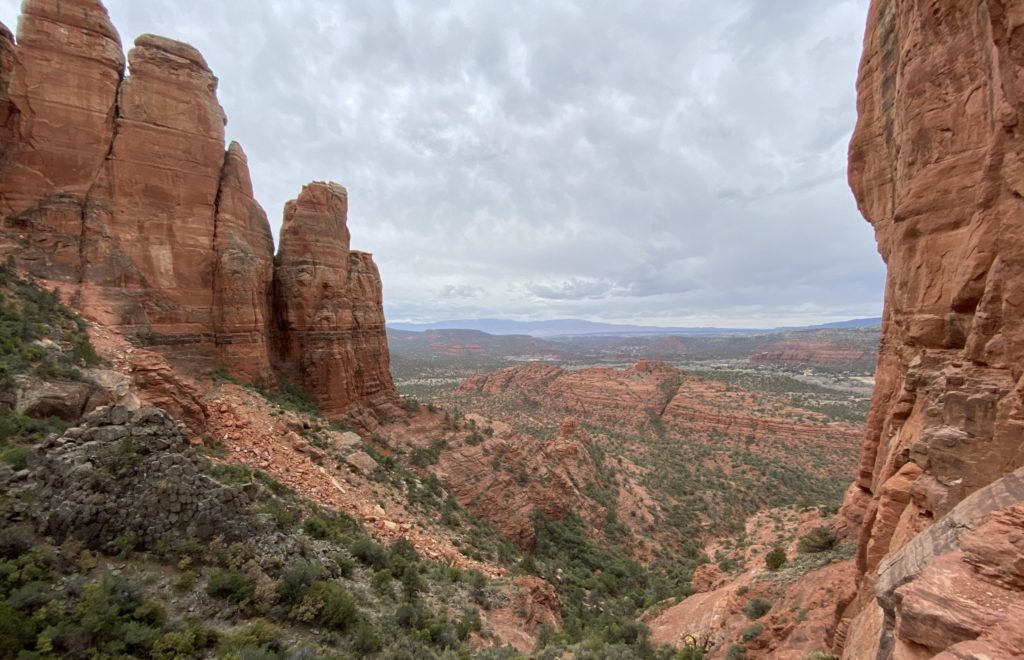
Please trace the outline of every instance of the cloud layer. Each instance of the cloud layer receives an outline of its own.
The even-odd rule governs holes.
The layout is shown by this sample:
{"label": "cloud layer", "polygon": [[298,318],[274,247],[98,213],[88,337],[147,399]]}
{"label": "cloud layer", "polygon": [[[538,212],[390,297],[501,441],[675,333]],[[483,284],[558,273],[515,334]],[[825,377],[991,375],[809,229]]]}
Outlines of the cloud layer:
{"label": "cloud layer", "polygon": [[[349,188],[353,246],[373,252],[382,270],[388,319],[422,321],[473,316],[529,318],[575,317],[668,324],[779,325],[879,314],[884,272],[869,229],[856,210],[845,180],[846,147],[855,119],[854,83],[868,0],[756,0],[615,2],[566,0],[501,3],[475,1],[249,0],[106,0],[126,46],[141,32],[159,33],[197,45],[221,80],[220,97],[229,117],[228,136],[244,144],[259,198],[276,226],[284,203],[311,179],[334,179]],[[0,0],[0,19],[13,27],[18,1]]]}

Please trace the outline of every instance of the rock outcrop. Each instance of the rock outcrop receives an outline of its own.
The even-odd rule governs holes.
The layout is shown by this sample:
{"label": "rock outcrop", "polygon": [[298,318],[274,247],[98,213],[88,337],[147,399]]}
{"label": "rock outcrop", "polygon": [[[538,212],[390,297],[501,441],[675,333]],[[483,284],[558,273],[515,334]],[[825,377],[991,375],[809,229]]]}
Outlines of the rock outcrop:
{"label": "rock outcrop", "polygon": [[254,486],[224,487],[204,472],[202,459],[188,444],[184,425],[172,419],[165,411],[151,407],[132,411],[122,407],[105,407],[85,416],[80,425],[40,447],[32,460],[29,483],[39,510],[32,512],[42,531],[60,540],[73,536],[93,548],[101,548],[128,533],[143,547],[152,548],[165,537],[208,540],[218,535],[235,541],[249,537],[254,531],[245,510],[252,500]]}
{"label": "rock outcrop", "polygon": [[344,414],[356,405],[384,406],[397,399],[390,378],[379,274],[369,254],[349,251],[345,191],[335,184],[312,184],[287,208],[278,270],[275,274],[273,240],[266,214],[254,198],[246,157],[239,144],[225,145],[225,114],[217,99],[217,80],[201,54],[190,45],[153,35],[140,35],[125,59],[118,34],[99,0],[26,0],[15,44],[6,28],[0,31],[0,258],[14,256],[18,266],[36,277],[74,284],[73,300],[86,316],[112,327],[163,354],[175,367],[195,374],[220,366],[241,380],[269,384],[286,379],[308,390],[330,415]]}
{"label": "rock outcrop", "polygon": [[551,365],[535,363],[506,368],[490,373],[471,376],[460,385],[459,392],[485,394],[491,396],[514,395],[545,408],[551,408],[596,423],[604,423],[637,428],[658,421],[680,430],[695,433],[724,433],[758,438],[783,437],[790,443],[847,451],[856,445],[859,430],[853,425],[834,423],[826,425],[814,418],[814,413],[801,410],[798,417],[810,417],[811,421],[797,421],[795,411],[781,410],[768,414],[755,410],[756,405],[749,392],[729,387],[720,382],[684,373],[663,363],[642,360],[628,370],[598,367],[567,371]]}
{"label": "rock outcrop", "polygon": [[[871,6],[858,84],[858,124],[850,146],[849,175],[861,211],[874,227],[879,250],[888,267],[882,341],[873,400],[856,478],[842,507],[848,526],[858,527],[858,596],[841,618],[836,641],[848,658],[928,657],[950,647],[943,657],[1009,657],[1024,654],[1020,641],[989,637],[995,600],[972,599],[977,589],[996,597],[995,575],[1013,575],[1021,553],[984,552],[972,563],[963,547],[936,547],[929,541],[950,518],[961,515],[971,493],[982,492],[1024,464],[1024,227],[1020,221],[1024,210],[1024,127],[1020,120],[1024,99],[1024,11],[1018,3],[875,0]],[[1020,492],[987,515],[1011,539],[1021,539],[1024,527],[1014,508]],[[911,571],[898,569],[909,554],[921,565]],[[982,547],[1002,545],[998,537],[989,535]],[[889,576],[895,570],[903,576],[897,589]]]}
{"label": "rock outcrop", "polygon": [[366,400],[393,391],[389,368],[379,275],[370,255],[350,250],[347,222],[347,191],[339,185],[316,182],[305,187],[299,197],[286,205],[279,252],[274,273],[274,308],[277,315],[276,342],[283,369],[292,379],[317,395],[319,404],[328,413],[342,412],[353,400]]}

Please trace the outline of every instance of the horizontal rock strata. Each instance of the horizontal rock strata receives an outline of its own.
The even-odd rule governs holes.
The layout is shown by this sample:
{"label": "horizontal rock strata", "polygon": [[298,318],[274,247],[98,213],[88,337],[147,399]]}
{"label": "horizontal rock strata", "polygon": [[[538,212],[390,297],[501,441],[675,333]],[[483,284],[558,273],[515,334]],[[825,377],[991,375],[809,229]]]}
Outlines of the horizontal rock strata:
{"label": "horizontal rock strata", "polygon": [[140,35],[125,58],[118,34],[99,0],[28,0],[24,3],[16,41],[4,26],[0,31],[0,257],[13,256],[19,267],[38,277],[76,284],[75,302],[89,318],[115,327],[165,355],[174,366],[196,374],[220,366],[242,381],[272,384],[283,378],[309,391],[327,414],[341,414],[358,405],[386,405],[396,400],[389,371],[379,275],[369,254],[349,251],[346,193],[338,184],[311,184],[287,207],[277,270],[269,221],[254,196],[246,156],[238,144],[225,145],[225,114],[216,97],[218,81],[199,52],[187,44],[153,35]]}

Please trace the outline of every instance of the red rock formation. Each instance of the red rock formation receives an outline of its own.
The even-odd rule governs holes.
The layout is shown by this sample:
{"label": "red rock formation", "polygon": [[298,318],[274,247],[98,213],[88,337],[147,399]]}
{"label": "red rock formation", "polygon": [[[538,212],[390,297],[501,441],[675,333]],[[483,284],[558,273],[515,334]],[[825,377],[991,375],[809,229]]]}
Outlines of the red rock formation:
{"label": "red rock formation", "polygon": [[[785,438],[787,442],[846,450],[857,445],[858,429],[848,424],[803,422],[781,415],[766,414],[756,410],[756,404],[747,392],[727,387],[719,382],[685,374],[662,363],[643,360],[627,371],[601,367],[569,371],[545,364],[531,364],[507,368],[488,374],[478,374],[466,379],[458,388],[462,392],[492,395],[512,394],[593,422],[641,427],[655,418],[680,430],[703,433],[716,432],[760,438],[773,436]],[[799,411],[801,415],[814,416],[806,411]]]}
{"label": "red rock formation", "polygon": [[141,284],[150,291],[139,297],[154,344],[177,344],[176,356],[195,351],[194,359],[214,360],[212,335],[213,267],[216,203],[224,157],[224,114],[216,98],[216,80],[200,54],[189,45],[150,35],[139,36],[128,56],[131,73],[121,87],[114,143],[100,184],[111,208],[103,229],[105,236],[117,237],[118,249],[135,268]]}
{"label": "red rock formation", "polygon": [[19,249],[21,263],[44,273],[76,277],[81,273],[79,257],[85,201],[111,148],[118,91],[125,61],[118,35],[99,0],[27,0],[23,5],[13,66],[4,74],[9,75],[6,142],[3,146],[4,159],[0,167],[0,202],[6,250]]}
{"label": "red rock formation", "polygon": [[393,397],[384,324],[380,278],[369,254],[350,251],[347,223],[347,191],[335,183],[318,183],[305,186],[299,197],[286,205],[275,271],[274,298],[277,318],[276,341],[284,374],[316,395],[320,407],[328,414],[341,414],[357,401]]}
{"label": "red rock formation", "polygon": [[785,339],[762,344],[748,360],[753,364],[783,364],[804,365],[835,369],[848,369],[869,368],[874,362],[877,352],[873,347],[864,346],[865,342],[839,342],[805,341],[794,339]]}
{"label": "red rock formation", "polygon": [[0,22],[0,143],[4,148],[4,152],[0,152],[1,159],[4,155],[7,146],[13,144],[18,129],[20,117],[15,106],[11,101],[9,94],[10,81],[16,62],[16,50],[13,35],[7,27]]}
{"label": "red rock formation", "polygon": [[[988,633],[992,623],[982,599],[962,598],[954,604],[952,590],[969,595],[991,583],[986,574],[1011,570],[1005,553],[984,560],[981,567],[937,551],[922,556],[934,522],[957,513],[965,498],[1024,464],[1024,323],[1024,224],[1023,124],[1024,60],[1019,47],[1024,30],[1024,13],[1018,3],[953,1],[874,1],[871,6],[858,85],[859,120],[850,148],[849,179],[862,212],[874,227],[880,252],[888,267],[882,342],[874,396],[857,477],[843,508],[850,525],[861,524],[858,555],[859,594],[841,622],[837,643],[845,646],[844,657],[926,657],[954,644],[974,654],[955,657],[1007,657],[1024,653],[1024,645]],[[922,565],[902,572],[906,586],[894,586],[881,575],[912,559]],[[1019,537],[1024,531],[1020,518],[1004,517],[1004,525]],[[956,610],[957,627],[946,628],[950,607]]]}
{"label": "red rock formation", "polygon": [[[128,55],[129,76],[118,36],[99,0],[26,0],[15,45],[4,27],[0,36],[0,257],[14,255],[20,267],[37,276],[75,285],[70,297],[93,319],[114,327],[164,355],[174,367],[195,373],[221,365],[241,380],[273,383],[275,363],[313,393],[329,414],[341,414],[358,403],[385,407],[396,400],[389,371],[379,275],[368,254],[349,251],[343,188],[312,184],[285,216],[301,215],[311,222],[286,220],[278,280],[284,303],[272,307],[273,245],[267,217],[254,198],[245,155],[236,143],[224,150],[225,115],[216,98],[217,80],[200,53],[189,45],[152,35],[141,35]],[[308,195],[320,195],[326,216],[303,206]],[[274,333],[283,355],[275,358],[271,339]],[[309,273],[315,273],[315,291],[306,287]]]}
{"label": "red rock formation", "polygon": [[[385,427],[384,432],[393,446],[427,448],[432,446],[439,450],[438,461],[426,469],[437,477],[460,504],[477,516],[488,521],[503,536],[523,549],[532,549],[534,545],[533,513],[540,512],[552,520],[561,520],[571,513],[578,515],[592,530],[601,529],[607,520],[607,510],[588,496],[587,491],[598,483],[598,466],[586,447],[594,442],[585,429],[576,426],[547,441],[517,432],[510,425],[471,414],[466,417],[476,425],[471,433],[468,428],[444,423],[443,416],[424,410],[410,419],[404,419]],[[487,429],[491,431],[480,435],[475,429]]]}
{"label": "red rock formation", "polygon": [[215,256],[213,284],[214,329],[221,362],[233,367],[233,372],[244,381],[267,382],[273,380],[270,370],[270,352],[271,296],[273,276],[273,238],[265,212],[254,198],[246,157],[240,145],[232,141],[228,149],[221,175],[217,206],[216,229],[213,248]]}

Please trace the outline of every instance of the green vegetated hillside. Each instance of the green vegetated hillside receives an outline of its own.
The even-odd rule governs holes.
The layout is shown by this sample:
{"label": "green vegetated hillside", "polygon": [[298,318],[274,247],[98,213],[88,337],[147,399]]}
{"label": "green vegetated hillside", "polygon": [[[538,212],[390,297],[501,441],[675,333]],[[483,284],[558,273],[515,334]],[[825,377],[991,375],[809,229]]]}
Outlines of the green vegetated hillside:
{"label": "green vegetated hillside", "polygon": [[[558,521],[536,516],[537,553],[525,555],[498,541],[476,545],[506,550],[486,553],[507,569],[507,577],[496,578],[421,557],[408,541],[380,544],[351,518],[312,503],[260,472],[226,462],[188,443],[185,427],[161,409],[102,407],[78,420],[40,419],[14,413],[9,395],[3,406],[3,449],[0,477],[0,658],[417,658],[522,658],[511,647],[499,647],[485,620],[496,609],[508,606],[509,586],[517,576],[541,575],[560,591],[563,626],[543,627],[536,657],[619,658],[673,658],[675,650],[653,648],[635,614],[667,595],[685,593],[690,562],[675,563],[676,575],[666,590],[666,572],[655,573],[630,559],[626,537],[614,542],[591,538],[574,516]],[[96,359],[81,322],[55,296],[5,270],[2,274],[4,396],[25,376],[45,382],[80,382]],[[450,523],[481,535],[488,529],[458,508]],[[383,480],[405,481],[403,468],[382,458]],[[438,502],[452,501],[436,480],[432,484]]]}
{"label": "green vegetated hillside", "polygon": [[[800,511],[817,510],[826,517],[835,511],[848,484],[865,409],[863,395],[831,389],[772,372],[715,370],[687,374],[720,383],[744,413],[802,425],[798,441],[787,430],[757,431],[690,428],[652,414],[619,422],[600,415],[573,414],[590,437],[584,461],[597,477],[593,482],[576,484],[584,492],[579,512],[605,511],[604,516],[595,526],[573,513],[557,520],[536,512],[533,518],[535,549],[520,568],[539,574],[555,586],[566,608],[564,632],[543,637],[555,644],[571,644],[613,633],[611,640],[643,649],[644,627],[636,622],[641,613],[691,594],[689,583],[696,566],[713,561],[727,576],[764,563],[764,555],[795,540]],[[494,396],[447,389],[430,399],[430,405],[448,409],[446,417],[461,439],[438,441],[426,448],[411,449],[405,458],[413,469],[426,473],[450,451],[459,456],[464,444],[483,447],[494,471],[513,475],[500,486],[511,491],[544,488],[545,475],[534,475],[517,445],[493,438],[493,430],[464,419],[458,411],[469,411],[509,423],[518,432],[537,440],[536,448],[552,442],[567,411],[558,399],[513,390]],[[749,517],[767,509],[785,509],[774,515],[779,520],[764,538],[750,538],[745,527]],[[849,555],[844,553],[792,565],[791,576]],[[635,501],[623,506],[632,491],[644,493],[650,505]],[[746,549],[768,543],[763,552],[750,559]],[[717,540],[717,549],[709,557],[704,547]],[[483,481],[475,487],[485,490],[491,487]],[[715,388],[701,396],[717,397]],[[452,486],[450,473],[441,476]]]}
{"label": "green vegetated hillside", "polygon": [[16,468],[24,467],[29,444],[66,427],[67,421],[54,413],[62,413],[61,405],[49,406],[37,396],[26,395],[25,390],[40,382],[69,386],[75,390],[87,390],[89,377],[84,369],[97,365],[99,360],[85,330],[85,323],[61,303],[56,292],[45,290],[19,277],[7,266],[0,266],[0,459]]}

